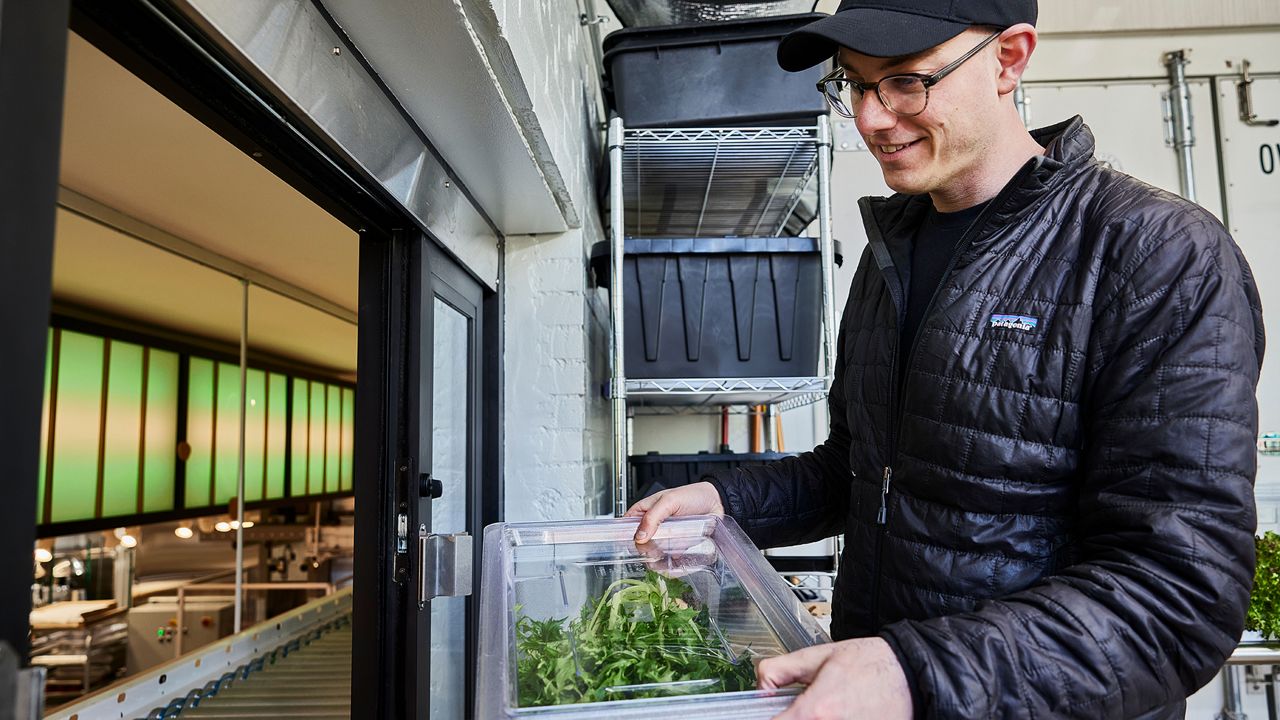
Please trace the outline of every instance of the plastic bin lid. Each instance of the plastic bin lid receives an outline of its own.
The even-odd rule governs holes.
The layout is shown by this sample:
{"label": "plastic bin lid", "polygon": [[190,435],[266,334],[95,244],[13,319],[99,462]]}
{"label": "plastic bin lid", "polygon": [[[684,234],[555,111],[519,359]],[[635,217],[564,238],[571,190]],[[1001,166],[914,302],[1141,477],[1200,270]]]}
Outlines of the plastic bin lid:
{"label": "plastic bin lid", "polygon": [[[629,255],[652,254],[747,254],[776,253],[820,253],[819,239],[807,237],[717,237],[695,238],[661,238],[653,237],[637,238],[629,237],[624,240],[624,252]],[[593,244],[591,254],[593,259],[600,256],[608,256],[610,249],[610,241],[602,241]],[[842,245],[838,240],[832,240],[837,264],[842,263]]]}
{"label": "plastic bin lid", "polygon": [[[625,238],[624,243],[624,255],[720,254],[757,254],[796,253],[815,254],[819,252],[819,242],[816,238],[800,237],[712,237],[708,238]],[[609,287],[608,262],[611,244],[608,240],[592,244],[589,261],[597,277],[597,284],[601,287]],[[842,244],[837,240],[833,240],[834,261],[836,266],[843,265]]]}
{"label": "plastic bin lid", "polygon": [[822,13],[805,13],[803,14],[740,19],[710,23],[640,27],[621,29],[608,34],[603,41],[603,60],[608,74],[609,59],[617,53],[652,50],[656,48],[710,44],[722,42],[747,41],[759,39],[779,38],[800,27],[828,16]]}
{"label": "plastic bin lid", "polygon": [[797,453],[781,452],[743,453],[716,453],[703,452],[695,454],[666,454],[650,453],[643,455],[632,455],[629,459],[633,464],[695,463],[767,462],[793,456]]}

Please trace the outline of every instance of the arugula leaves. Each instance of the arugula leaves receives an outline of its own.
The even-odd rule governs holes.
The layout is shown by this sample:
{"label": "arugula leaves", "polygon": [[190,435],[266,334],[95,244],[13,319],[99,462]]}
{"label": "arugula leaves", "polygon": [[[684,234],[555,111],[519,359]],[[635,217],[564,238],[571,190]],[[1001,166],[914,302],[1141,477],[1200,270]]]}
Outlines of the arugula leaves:
{"label": "arugula leaves", "polygon": [[518,704],[522,707],[556,705],[669,695],[681,692],[724,692],[753,689],[756,683],[753,665],[746,657],[735,663],[713,635],[708,610],[693,605],[694,594],[688,584],[647,570],[643,579],[625,578],[612,583],[599,597],[585,604],[579,618],[538,620],[520,614],[516,620]]}
{"label": "arugula leaves", "polygon": [[1246,620],[1246,629],[1259,631],[1266,640],[1280,638],[1280,535],[1267,530],[1262,536],[1255,538],[1257,557],[1254,582],[1251,594],[1251,601]]}

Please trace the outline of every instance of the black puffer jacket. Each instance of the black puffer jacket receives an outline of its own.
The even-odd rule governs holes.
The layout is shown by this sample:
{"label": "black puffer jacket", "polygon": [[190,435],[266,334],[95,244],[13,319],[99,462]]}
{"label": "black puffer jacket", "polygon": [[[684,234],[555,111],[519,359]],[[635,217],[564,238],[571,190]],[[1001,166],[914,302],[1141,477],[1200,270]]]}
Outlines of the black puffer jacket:
{"label": "black puffer jacket", "polygon": [[[1119,718],[1181,716],[1185,697],[1212,678],[1241,635],[1254,566],[1255,389],[1264,348],[1260,303],[1250,268],[1220,223],[1202,208],[1096,163],[1090,130],[1077,118],[1035,134],[1048,150],[1012,179],[962,241],[911,348],[898,348],[912,237],[929,199],[902,195],[861,201],[870,242],[857,270],[839,333],[839,358],[830,398],[831,436],[815,450],[782,462],[712,477],[730,514],[764,547],[798,543],[844,532],[846,545],[835,593],[833,635],[838,639],[879,634],[895,649],[910,681],[919,717]],[[902,397],[896,391],[896,363],[909,363]]]}

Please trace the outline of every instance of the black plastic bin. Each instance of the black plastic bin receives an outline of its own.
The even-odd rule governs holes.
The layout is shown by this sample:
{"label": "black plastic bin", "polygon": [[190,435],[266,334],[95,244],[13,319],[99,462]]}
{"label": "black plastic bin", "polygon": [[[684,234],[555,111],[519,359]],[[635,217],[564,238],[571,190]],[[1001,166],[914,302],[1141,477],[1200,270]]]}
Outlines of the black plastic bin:
{"label": "black plastic bin", "polygon": [[[821,259],[817,239],[798,237],[775,238],[701,238],[691,239],[627,238],[624,244],[624,373],[630,378],[644,379],[762,377],[813,377],[817,372],[821,319]],[[609,243],[601,242],[592,247],[592,265],[599,285],[609,287]]]}
{"label": "black plastic bin", "polygon": [[814,86],[831,67],[827,62],[805,71],[792,73],[780,69],[775,58],[780,39],[788,32],[827,15],[816,13],[701,24],[624,29],[609,34],[603,42],[607,100],[629,128],[669,127],[810,125],[827,112],[826,101]]}
{"label": "black plastic bin", "polygon": [[638,500],[665,489],[678,487],[698,482],[704,474],[720,470],[753,465],[759,465],[795,455],[795,453],[768,452],[762,453],[724,453],[720,454],[702,453],[687,455],[669,455],[652,452],[645,455],[636,455],[629,458],[632,467],[631,484],[632,500]]}

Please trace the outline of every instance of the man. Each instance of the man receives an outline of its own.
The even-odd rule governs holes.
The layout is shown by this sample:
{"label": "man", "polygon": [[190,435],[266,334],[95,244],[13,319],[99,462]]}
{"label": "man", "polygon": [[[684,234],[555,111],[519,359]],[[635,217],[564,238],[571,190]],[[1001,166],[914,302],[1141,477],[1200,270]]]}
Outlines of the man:
{"label": "man", "polygon": [[860,201],[868,239],[841,323],[827,440],[812,451],[774,464],[725,473],[639,501],[627,514],[642,517],[635,540],[642,544],[672,514],[728,513],[763,547],[796,544],[844,532],[846,546],[834,595],[831,644],[759,663],[760,686],[808,685],[785,718],[1028,717],[1181,718],[1187,696],[1214,676],[1241,633],[1254,567],[1255,387],[1264,348],[1260,306],[1251,271],[1221,224],[1202,208],[1096,163],[1091,133],[1079,118],[1028,134],[1013,104],[1014,90],[1036,45],[1035,0],[843,0],[837,13],[788,35],[778,50],[781,66],[794,71],[836,56],[838,69],[822,83],[836,111],[854,118],[895,196]]}

